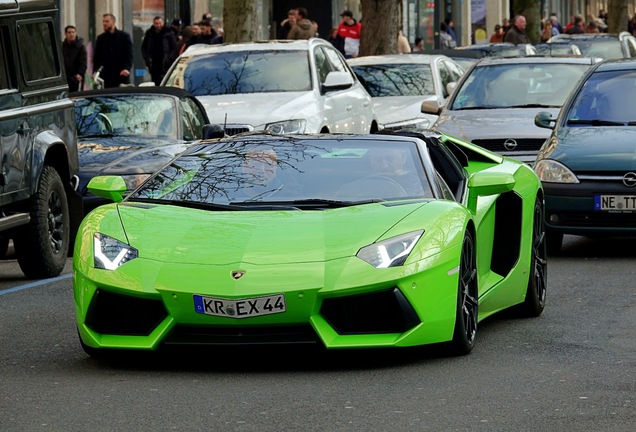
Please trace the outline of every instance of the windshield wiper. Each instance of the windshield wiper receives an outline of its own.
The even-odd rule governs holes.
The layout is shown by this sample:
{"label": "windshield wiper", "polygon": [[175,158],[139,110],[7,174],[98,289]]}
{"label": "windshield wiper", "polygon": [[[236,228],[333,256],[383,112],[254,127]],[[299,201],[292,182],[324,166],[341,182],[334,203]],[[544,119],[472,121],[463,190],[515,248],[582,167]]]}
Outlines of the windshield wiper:
{"label": "windshield wiper", "polygon": [[636,126],[636,121],[623,122],[613,121],[598,119],[585,120],[581,119],[571,119],[567,121],[567,125],[571,125],[579,124],[583,125],[602,126]]}
{"label": "windshield wiper", "polygon": [[107,137],[111,137],[114,136],[114,133],[97,133],[99,134],[94,134],[78,135],[79,140],[80,139],[85,138]]}
{"label": "windshield wiper", "polygon": [[545,108],[558,107],[558,105],[542,104],[532,103],[534,104],[525,104],[515,105],[507,107],[505,108]]}
{"label": "windshield wiper", "polygon": [[178,200],[159,199],[135,197],[127,199],[127,202],[140,202],[167,205],[172,205],[182,207],[206,210],[226,210],[237,211],[246,210],[243,207],[230,204],[225,204],[201,202]]}
{"label": "windshield wiper", "polygon": [[386,202],[382,199],[373,199],[354,201],[345,201],[314,198],[309,199],[284,201],[255,201],[233,202],[229,204],[236,206],[243,206],[248,207],[251,209],[258,208],[256,209],[266,208],[275,210],[282,209],[293,209],[297,210],[304,209],[316,209],[339,208],[374,203]]}

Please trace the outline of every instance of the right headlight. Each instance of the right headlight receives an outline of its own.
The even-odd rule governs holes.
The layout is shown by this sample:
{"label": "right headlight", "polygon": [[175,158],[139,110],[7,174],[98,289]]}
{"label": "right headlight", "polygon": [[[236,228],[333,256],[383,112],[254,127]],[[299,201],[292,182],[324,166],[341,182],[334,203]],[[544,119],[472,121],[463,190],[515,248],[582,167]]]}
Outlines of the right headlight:
{"label": "right headlight", "polygon": [[535,163],[534,170],[542,182],[561,183],[578,184],[580,182],[576,176],[571,170],[561,163],[554,160],[544,159]]}

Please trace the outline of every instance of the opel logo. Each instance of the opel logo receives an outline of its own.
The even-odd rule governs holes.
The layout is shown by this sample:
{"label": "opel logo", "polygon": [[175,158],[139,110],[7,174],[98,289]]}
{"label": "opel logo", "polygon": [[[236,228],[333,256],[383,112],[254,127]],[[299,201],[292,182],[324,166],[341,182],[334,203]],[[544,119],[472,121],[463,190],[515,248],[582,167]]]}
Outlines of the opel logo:
{"label": "opel logo", "polygon": [[628,187],[632,187],[636,186],[636,173],[632,172],[628,172],[628,173],[624,175],[623,180],[624,185]]}
{"label": "opel logo", "polygon": [[509,151],[510,151],[514,150],[517,146],[518,145],[515,139],[507,139],[503,144],[504,148]]}
{"label": "opel logo", "polygon": [[244,276],[245,272],[246,271],[240,270],[234,270],[236,271],[232,271],[231,275],[233,279],[237,280]]}

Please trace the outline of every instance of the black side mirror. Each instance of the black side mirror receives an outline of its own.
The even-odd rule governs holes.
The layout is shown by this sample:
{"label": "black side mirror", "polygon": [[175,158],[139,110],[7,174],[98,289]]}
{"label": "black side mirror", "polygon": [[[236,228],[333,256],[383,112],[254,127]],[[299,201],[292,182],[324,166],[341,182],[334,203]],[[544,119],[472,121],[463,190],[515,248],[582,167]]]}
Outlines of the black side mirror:
{"label": "black side mirror", "polygon": [[215,124],[207,124],[203,126],[202,134],[204,140],[221,138],[225,137],[225,131],[223,127],[219,125]]}

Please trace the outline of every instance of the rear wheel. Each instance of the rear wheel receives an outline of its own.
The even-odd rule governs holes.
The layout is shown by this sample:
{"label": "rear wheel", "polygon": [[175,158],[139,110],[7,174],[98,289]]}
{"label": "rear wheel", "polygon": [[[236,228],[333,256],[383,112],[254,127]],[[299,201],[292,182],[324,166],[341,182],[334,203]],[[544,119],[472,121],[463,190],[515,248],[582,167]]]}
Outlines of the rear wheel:
{"label": "rear wheel", "polygon": [[14,248],[19,265],[27,278],[45,278],[58,276],[62,271],[66,263],[69,244],[70,228],[68,202],[63,184],[56,170],[49,166],[44,165],[37,191],[31,199],[30,210],[31,221],[14,239]]}
{"label": "rear wheel", "polygon": [[467,231],[463,242],[460,261],[458,291],[455,328],[453,338],[449,345],[450,354],[455,355],[465,355],[471,352],[474,346],[477,332],[478,309],[477,290],[477,271],[475,246],[473,236],[469,231]]}
{"label": "rear wheel", "polygon": [[11,239],[4,237],[0,236],[0,259],[5,259],[8,257],[9,241]]}
{"label": "rear wheel", "polygon": [[[521,311],[525,316],[536,317],[540,315],[543,311],[545,304],[547,285],[547,254],[546,235],[543,211],[543,207],[541,201],[537,198],[534,209],[534,214],[530,268],[530,275],[527,288],[525,301],[521,305]],[[549,239],[547,243],[549,246]]]}
{"label": "rear wheel", "polygon": [[551,255],[556,255],[560,253],[562,245],[563,239],[563,233],[560,233],[548,231],[546,233],[547,252]]}

